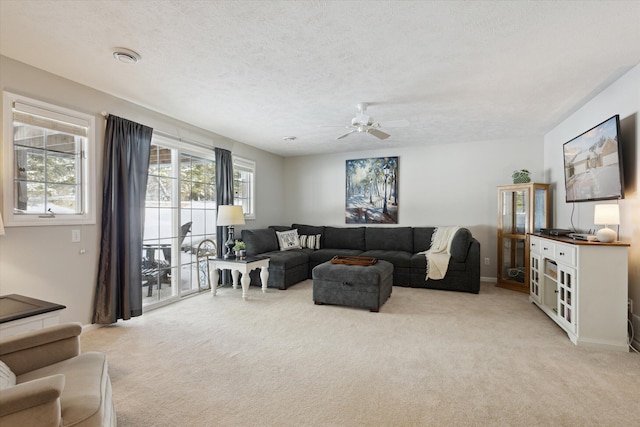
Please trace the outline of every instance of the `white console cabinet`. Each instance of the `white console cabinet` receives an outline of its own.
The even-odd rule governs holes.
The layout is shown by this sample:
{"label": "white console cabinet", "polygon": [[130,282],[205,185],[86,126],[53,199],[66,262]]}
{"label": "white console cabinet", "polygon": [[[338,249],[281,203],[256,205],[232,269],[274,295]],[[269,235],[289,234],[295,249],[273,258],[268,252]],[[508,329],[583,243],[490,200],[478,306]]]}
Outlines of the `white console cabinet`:
{"label": "white console cabinet", "polygon": [[0,338],[3,338],[18,334],[37,330],[56,325],[59,323],[59,313],[66,308],[64,305],[15,294],[0,296]]}
{"label": "white console cabinet", "polygon": [[572,342],[577,345],[628,352],[627,323],[628,261],[628,244],[619,242],[607,243],[579,241],[567,238],[536,235],[529,235],[530,270],[529,275],[530,301],[538,306],[566,332]]}

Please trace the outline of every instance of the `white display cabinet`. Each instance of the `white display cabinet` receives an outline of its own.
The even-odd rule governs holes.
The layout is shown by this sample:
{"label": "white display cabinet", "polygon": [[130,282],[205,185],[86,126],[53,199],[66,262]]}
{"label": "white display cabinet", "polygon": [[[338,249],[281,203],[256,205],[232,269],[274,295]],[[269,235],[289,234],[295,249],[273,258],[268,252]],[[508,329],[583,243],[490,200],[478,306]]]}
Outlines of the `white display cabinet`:
{"label": "white display cabinet", "polygon": [[529,281],[530,301],[538,306],[566,332],[572,342],[577,345],[628,352],[627,323],[628,261],[628,244],[619,242],[609,243],[578,241],[569,238],[535,235],[529,235],[530,262]]}

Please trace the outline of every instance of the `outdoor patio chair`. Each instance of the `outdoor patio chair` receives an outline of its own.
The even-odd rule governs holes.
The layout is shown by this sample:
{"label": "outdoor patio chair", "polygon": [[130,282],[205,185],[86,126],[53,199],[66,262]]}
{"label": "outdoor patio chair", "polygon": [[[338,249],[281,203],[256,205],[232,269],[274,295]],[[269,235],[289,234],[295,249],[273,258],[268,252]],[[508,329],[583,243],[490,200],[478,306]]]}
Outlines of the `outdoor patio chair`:
{"label": "outdoor patio chair", "polygon": [[[161,244],[144,244],[143,247],[145,255],[142,261],[142,285],[148,285],[147,297],[151,297],[153,285],[157,284],[159,291],[161,288],[161,284],[166,283],[171,284],[171,243]],[[186,236],[191,230],[192,222],[187,222],[180,227],[179,242],[177,247],[181,248]],[[164,260],[156,259],[155,255],[157,250],[162,250]]]}

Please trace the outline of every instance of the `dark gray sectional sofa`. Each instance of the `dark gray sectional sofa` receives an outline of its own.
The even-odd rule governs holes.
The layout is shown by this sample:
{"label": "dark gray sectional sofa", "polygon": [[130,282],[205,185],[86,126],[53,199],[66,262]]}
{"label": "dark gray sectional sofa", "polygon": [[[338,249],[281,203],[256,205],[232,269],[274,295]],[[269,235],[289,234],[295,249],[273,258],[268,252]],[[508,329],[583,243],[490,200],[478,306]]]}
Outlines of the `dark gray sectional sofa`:
{"label": "dark gray sectional sofa", "polygon": [[[247,256],[261,255],[270,257],[270,261],[268,287],[285,289],[301,281],[312,278],[312,271],[315,266],[328,261],[337,255],[354,255],[372,257],[390,262],[394,265],[393,285],[478,293],[480,286],[480,244],[466,227],[459,229],[452,240],[451,257],[446,276],[440,280],[426,280],[426,256],[418,253],[429,249],[435,227],[349,227],[315,226],[300,224],[290,226],[273,226],[263,229],[244,229],[241,233],[242,240],[246,243]],[[320,249],[305,248],[280,251],[276,231],[285,231],[297,228],[299,235],[321,235]],[[251,284],[260,284],[258,271],[251,271]]]}

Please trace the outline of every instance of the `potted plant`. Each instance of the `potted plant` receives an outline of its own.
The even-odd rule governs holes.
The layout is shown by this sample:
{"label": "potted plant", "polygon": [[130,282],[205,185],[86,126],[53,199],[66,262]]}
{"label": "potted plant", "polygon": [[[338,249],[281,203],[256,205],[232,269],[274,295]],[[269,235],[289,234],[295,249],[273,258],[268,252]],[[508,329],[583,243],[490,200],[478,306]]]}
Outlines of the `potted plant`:
{"label": "potted plant", "polygon": [[514,184],[525,183],[529,183],[530,181],[530,173],[529,171],[525,169],[520,169],[522,170],[517,170],[513,172],[512,176],[513,182]]}
{"label": "potted plant", "polygon": [[242,259],[246,258],[246,245],[243,241],[237,240],[235,240],[235,244],[233,248],[235,252],[236,257]]}

